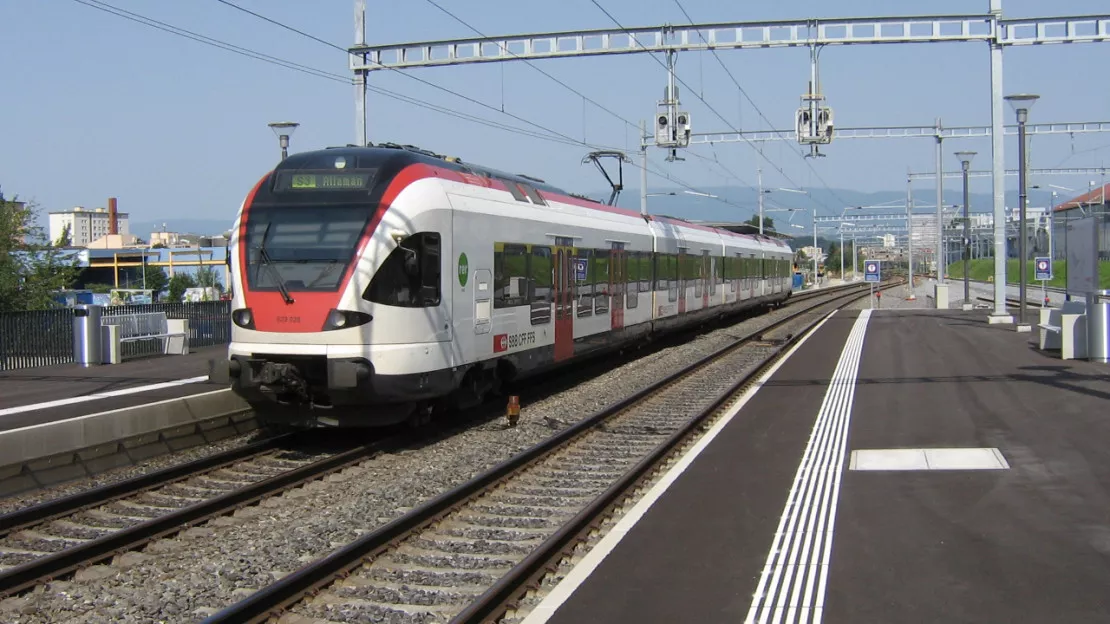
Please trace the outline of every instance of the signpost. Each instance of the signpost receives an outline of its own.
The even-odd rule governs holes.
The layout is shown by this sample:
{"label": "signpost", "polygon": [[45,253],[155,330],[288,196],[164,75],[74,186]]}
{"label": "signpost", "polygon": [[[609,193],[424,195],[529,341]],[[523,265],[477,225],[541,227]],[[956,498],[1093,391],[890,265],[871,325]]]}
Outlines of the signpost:
{"label": "signpost", "polygon": [[867,260],[865,263],[865,282],[869,282],[872,304],[873,307],[875,283],[880,282],[881,272],[881,263],[877,260]]}
{"label": "signpost", "polygon": [[1035,257],[1035,279],[1042,281],[1042,307],[1048,307],[1048,302],[1046,282],[1052,279],[1052,270],[1051,257]]}

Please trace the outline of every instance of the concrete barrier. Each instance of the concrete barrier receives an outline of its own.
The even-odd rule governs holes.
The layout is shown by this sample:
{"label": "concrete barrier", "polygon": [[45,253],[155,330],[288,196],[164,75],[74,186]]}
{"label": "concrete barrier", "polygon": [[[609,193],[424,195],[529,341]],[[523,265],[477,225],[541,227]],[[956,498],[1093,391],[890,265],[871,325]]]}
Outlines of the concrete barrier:
{"label": "concrete barrier", "polygon": [[156,456],[252,431],[259,426],[247,403],[228,389],[214,391],[97,413],[69,419],[0,432],[0,497],[101,472]]}

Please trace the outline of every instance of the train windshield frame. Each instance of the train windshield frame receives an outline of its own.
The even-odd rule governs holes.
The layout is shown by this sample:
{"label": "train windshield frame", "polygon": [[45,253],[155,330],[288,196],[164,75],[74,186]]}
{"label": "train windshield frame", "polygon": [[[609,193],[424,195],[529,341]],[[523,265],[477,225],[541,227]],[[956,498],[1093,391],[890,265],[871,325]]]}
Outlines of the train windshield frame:
{"label": "train windshield frame", "polygon": [[279,291],[278,280],[291,292],[334,292],[339,288],[374,212],[374,206],[367,203],[328,203],[305,201],[295,204],[252,206],[246,220],[246,271],[248,287],[254,291]]}

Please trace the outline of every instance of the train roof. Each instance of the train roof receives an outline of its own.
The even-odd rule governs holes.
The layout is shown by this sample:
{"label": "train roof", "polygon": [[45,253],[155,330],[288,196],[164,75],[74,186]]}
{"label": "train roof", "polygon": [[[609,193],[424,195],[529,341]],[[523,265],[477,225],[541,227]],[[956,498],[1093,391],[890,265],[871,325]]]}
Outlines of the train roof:
{"label": "train roof", "polygon": [[[549,184],[540,178],[524,174],[511,174],[493,168],[464,161],[458,157],[447,156],[414,146],[391,143],[380,143],[366,146],[346,145],[292,154],[278,164],[275,170],[301,169],[326,169],[335,167],[336,158],[343,157],[347,163],[343,168],[362,169],[389,167],[399,169],[407,165],[421,163],[450,169],[463,173],[475,174],[497,179],[526,184],[542,191],[572,197],[594,204],[600,209],[615,209],[602,202]],[[663,215],[649,215],[648,219],[672,224],[680,227],[713,232],[723,237],[748,239],[764,245],[787,248],[787,243],[771,237],[736,233],[726,229],[696,223],[680,218]],[[640,214],[629,210],[630,216]]]}
{"label": "train roof", "polygon": [[354,162],[352,168],[378,168],[386,164],[401,166],[420,163],[446,168],[461,172],[527,184],[537,189],[575,197],[603,205],[598,201],[554,186],[537,177],[524,174],[512,174],[489,167],[464,161],[460,158],[438,154],[415,146],[390,143],[379,143],[365,147],[350,145],[298,153],[290,156],[281,162],[277,168],[331,168],[336,157],[341,156]]}

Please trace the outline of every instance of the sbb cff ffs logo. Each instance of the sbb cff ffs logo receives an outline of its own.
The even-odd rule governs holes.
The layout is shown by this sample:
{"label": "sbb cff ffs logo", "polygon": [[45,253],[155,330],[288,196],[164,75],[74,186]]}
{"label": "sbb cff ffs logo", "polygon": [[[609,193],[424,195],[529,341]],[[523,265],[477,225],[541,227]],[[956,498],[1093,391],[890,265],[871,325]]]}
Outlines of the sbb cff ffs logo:
{"label": "sbb cff ffs logo", "polygon": [[536,333],[534,331],[517,334],[499,334],[494,336],[493,341],[493,351],[497,353],[520,347],[532,345],[536,343]]}

